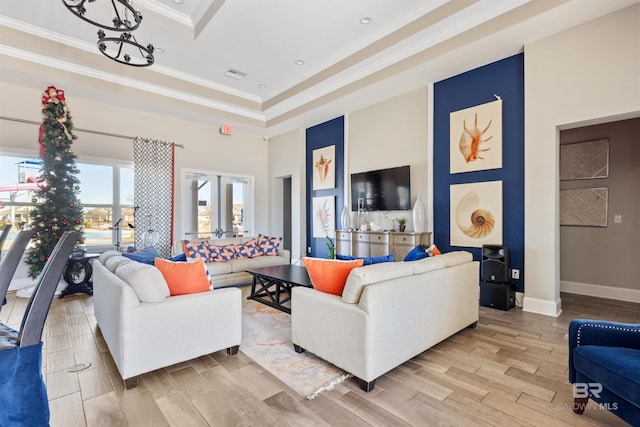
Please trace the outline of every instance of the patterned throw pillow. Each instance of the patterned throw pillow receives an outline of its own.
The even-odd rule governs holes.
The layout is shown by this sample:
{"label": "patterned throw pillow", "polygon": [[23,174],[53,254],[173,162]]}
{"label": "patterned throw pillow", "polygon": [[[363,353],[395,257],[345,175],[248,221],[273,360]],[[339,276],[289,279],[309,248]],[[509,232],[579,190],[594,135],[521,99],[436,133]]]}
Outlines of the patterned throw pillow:
{"label": "patterned throw pillow", "polygon": [[183,248],[184,252],[188,258],[202,258],[206,262],[210,260],[211,256],[211,250],[209,244],[207,240],[201,240],[195,241],[183,240]]}
{"label": "patterned throw pillow", "polygon": [[242,244],[234,245],[234,247],[236,254],[236,258],[252,258],[260,255],[258,251],[257,243],[255,239],[252,239]]}
{"label": "patterned throw pillow", "polygon": [[281,237],[271,237],[259,234],[257,241],[258,250],[261,255],[270,256],[278,256],[278,248],[281,241]]}
{"label": "patterned throw pillow", "polygon": [[236,258],[236,254],[235,247],[237,245],[230,244],[228,245],[219,246],[217,245],[210,245],[210,253],[211,255],[209,261],[218,262],[224,262],[232,260]]}

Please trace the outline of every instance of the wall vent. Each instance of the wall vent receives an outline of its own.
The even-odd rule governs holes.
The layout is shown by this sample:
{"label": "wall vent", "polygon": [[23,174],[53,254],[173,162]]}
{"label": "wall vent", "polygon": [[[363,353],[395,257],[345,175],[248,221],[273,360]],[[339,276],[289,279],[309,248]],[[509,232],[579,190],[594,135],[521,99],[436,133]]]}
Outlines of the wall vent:
{"label": "wall vent", "polygon": [[231,68],[230,68],[225,72],[225,76],[239,80],[240,80],[244,79],[247,75],[247,74],[241,71]]}

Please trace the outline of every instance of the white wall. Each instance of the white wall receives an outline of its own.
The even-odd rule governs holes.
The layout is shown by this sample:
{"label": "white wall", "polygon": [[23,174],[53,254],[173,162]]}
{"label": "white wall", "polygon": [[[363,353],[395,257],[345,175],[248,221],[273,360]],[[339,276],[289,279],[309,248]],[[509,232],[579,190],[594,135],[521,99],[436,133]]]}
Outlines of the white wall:
{"label": "white wall", "polygon": [[272,220],[270,224],[270,230],[275,234],[282,235],[283,201],[283,187],[282,178],[291,177],[291,202],[292,206],[291,219],[292,246],[291,251],[292,263],[296,262],[306,251],[306,230],[305,177],[305,129],[297,129],[290,132],[280,135],[269,140],[269,178],[271,182],[270,208]]}
{"label": "white wall", "polygon": [[[105,105],[96,100],[83,99],[83,94],[65,91],[65,95],[75,128],[170,141],[185,145],[184,149],[176,148],[175,165],[177,179],[181,169],[186,168],[255,176],[255,219],[252,234],[262,233],[269,234],[269,190],[268,167],[269,159],[268,144],[261,136],[245,134],[221,135],[217,123],[208,126],[169,117],[150,114],[144,112]],[[100,158],[105,158],[133,162],[133,144],[129,140],[76,131],[77,139],[72,147],[79,161]],[[3,100],[0,104],[0,116],[37,121],[42,121],[41,104],[41,95],[44,88],[24,88],[0,83],[0,95]],[[16,152],[38,157],[38,125],[0,120],[0,152]],[[176,181],[176,215],[174,221],[176,238],[182,237],[180,203],[180,185]]]}
{"label": "white wall", "polygon": [[555,316],[561,313],[559,263],[559,129],[613,120],[613,119],[640,115],[640,5],[636,5],[525,46],[525,263],[527,272],[524,305],[524,310]]}
{"label": "white wall", "polygon": [[[347,161],[348,175],[359,172],[407,165],[411,165],[411,190],[412,206],[419,195],[426,207],[428,159],[427,152],[427,118],[428,108],[427,88],[425,87],[348,114],[347,129]],[[375,222],[385,228],[390,228],[392,224],[390,220],[384,218],[384,214],[374,212],[367,215],[367,219]],[[404,216],[409,219],[408,229],[412,229],[411,211],[393,211],[388,214],[398,217]],[[345,180],[347,203],[350,204],[350,181]],[[428,230],[432,225],[432,215],[428,219]]]}

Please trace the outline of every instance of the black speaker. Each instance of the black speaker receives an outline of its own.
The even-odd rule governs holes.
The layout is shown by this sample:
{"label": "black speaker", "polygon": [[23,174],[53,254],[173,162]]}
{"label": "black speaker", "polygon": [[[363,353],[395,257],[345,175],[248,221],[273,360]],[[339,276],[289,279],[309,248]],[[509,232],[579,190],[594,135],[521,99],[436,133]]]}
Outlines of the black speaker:
{"label": "black speaker", "polygon": [[514,307],[516,302],[515,294],[516,290],[514,283],[497,283],[484,281],[480,281],[480,305],[482,306],[495,308],[507,311]]}
{"label": "black speaker", "polygon": [[510,254],[508,246],[498,245],[482,245],[482,252],[481,275],[481,280],[490,282],[505,283],[509,282],[509,276]]}

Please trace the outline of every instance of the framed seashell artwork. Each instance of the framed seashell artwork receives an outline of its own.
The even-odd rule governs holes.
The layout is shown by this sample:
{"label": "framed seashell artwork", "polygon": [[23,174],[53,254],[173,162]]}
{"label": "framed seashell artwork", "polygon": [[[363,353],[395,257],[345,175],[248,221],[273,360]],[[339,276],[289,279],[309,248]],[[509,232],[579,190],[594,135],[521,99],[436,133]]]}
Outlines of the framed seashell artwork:
{"label": "framed seashell artwork", "polygon": [[450,113],[450,174],[473,171],[502,168],[502,99]]}
{"label": "framed seashell artwork", "polygon": [[330,189],[335,188],[335,145],[324,147],[314,150],[312,154],[313,170],[313,190]]}
{"label": "framed seashell artwork", "polygon": [[312,201],[313,215],[313,238],[324,238],[327,236],[334,238],[335,234],[335,226],[336,222],[335,209],[335,196],[327,196],[323,197],[313,197]]}
{"label": "framed seashell artwork", "polygon": [[485,244],[502,244],[503,232],[502,180],[485,182],[450,185],[450,246],[481,247]]}

